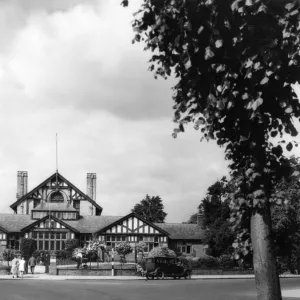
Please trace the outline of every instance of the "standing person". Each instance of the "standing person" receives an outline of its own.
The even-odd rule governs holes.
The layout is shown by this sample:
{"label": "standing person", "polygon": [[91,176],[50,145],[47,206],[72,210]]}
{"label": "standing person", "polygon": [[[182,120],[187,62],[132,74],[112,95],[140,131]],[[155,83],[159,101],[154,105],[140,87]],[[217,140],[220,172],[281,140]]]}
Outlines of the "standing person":
{"label": "standing person", "polygon": [[50,259],[49,254],[46,254],[44,258],[45,272],[45,273],[49,273],[49,271]]}
{"label": "standing person", "polygon": [[34,274],[34,270],[37,262],[36,261],[35,257],[32,255],[29,260],[28,263],[29,267],[30,265],[30,270],[32,274]]}
{"label": "standing person", "polygon": [[83,258],[82,253],[80,250],[77,254],[76,258],[77,264],[77,269],[79,269],[79,268],[82,263],[82,256]]}
{"label": "standing person", "polygon": [[26,261],[25,260],[23,256],[19,262],[19,271],[22,278],[23,278],[23,273],[24,275]]}
{"label": "standing person", "polygon": [[42,252],[40,255],[40,265],[42,266],[44,263],[44,257]]}
{"label": "standing person", "polygon": [[16,277],[14,276],[19,277],[18,275],[19,269],[19,261],[17,257],[15,255],[11,263],[12,264],[11,268],[11,272],[13,276],[12,278]]}

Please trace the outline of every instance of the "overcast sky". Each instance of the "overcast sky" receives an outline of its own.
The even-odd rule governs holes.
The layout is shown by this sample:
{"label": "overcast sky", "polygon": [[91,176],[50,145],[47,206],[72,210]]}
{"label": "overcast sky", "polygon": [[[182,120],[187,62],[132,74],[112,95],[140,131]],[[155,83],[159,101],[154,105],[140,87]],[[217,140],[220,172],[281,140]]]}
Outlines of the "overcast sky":
{"label": "overcast sky", "polygon": [[142,44],[132,44],[133,32],[131,27],[132,13],[139,8],[139,0],[131,1],[129,8],[121,8],[120,1],[48,0],[0,0],[0,170],[0,212],[13,212],[9,207],[16,199],[17,170],[29,171],[29,191],[55,172],[55,134],[58,132],[59,172],[86,193],[86,172],[97,172],[97,201],[103,208],[103,215],[125,215],[147,194],[154,196],[158,195],[163,199],[168,222],[184,222],[195,212],[208,187],[215,181],[228,173],[223,151],[214,143],[200,142],[200,133],[191,129],[174,140],[171,136],[173,126],[172,93],[171,88],[175,80],[155,80],[148,70],[149,53],[144,53]]}

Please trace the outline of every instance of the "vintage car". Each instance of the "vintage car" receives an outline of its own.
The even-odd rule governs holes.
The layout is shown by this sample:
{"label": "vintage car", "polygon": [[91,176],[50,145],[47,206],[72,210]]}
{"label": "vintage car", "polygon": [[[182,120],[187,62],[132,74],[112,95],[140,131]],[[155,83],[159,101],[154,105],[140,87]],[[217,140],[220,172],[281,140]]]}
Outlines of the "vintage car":
{"label": "vintage car", "polygon": [[162,279],[165,277],[172,277],[175,279],[183,277],[184,279],[190,278],[191,270],[184,266],[180,261],[173,257],[150,257],[145,259],[145,265],[144,263],[146,274],[147,279],[152,279],[156,278],[158,279]]}

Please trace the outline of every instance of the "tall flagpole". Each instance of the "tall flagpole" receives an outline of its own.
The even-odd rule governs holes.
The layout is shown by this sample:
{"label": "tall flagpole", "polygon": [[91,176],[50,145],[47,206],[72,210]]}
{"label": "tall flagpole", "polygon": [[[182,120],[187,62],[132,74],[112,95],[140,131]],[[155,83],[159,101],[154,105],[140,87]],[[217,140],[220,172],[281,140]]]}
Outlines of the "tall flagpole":
{"label": "tall flagpole", "polygon": [[56,132],[56,187],[58,184],[58,136]]}

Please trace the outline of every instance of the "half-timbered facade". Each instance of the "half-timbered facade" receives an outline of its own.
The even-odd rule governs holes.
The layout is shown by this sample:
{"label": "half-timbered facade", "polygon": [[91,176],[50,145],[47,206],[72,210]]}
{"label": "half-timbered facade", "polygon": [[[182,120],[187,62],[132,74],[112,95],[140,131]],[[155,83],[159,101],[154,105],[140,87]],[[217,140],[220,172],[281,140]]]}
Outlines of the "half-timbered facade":
{"label": "half-timbered facade", "polygon": [[0,214],[0,247],[5,247],[19,249],[21,237],[28,237],[37,240],[37,250],[64,250],[66,239],[78,238],[82,247],[96,236],[100,240],[105,240],[108,245],[114,248],[118,242],[125,241],[133,245],[133,246],[141,241],[145,242],[147,252],[158,246],[167,246],[179,252],[188,254],[203,255],[204,251],[201,241],[203,234],[199,217],[199,224],[186,224],[152,223],[133,213],[123,216],[102,216],[102,208],[96,201],[96,173],[87,173],[87,190],[85,194],[60,174],[56,172],[31,191],[27,192],[28,173],[23,171],[18,173],[17,180],[17,199],[11,206],[15,214]]}
{"label": "half-timbered facade", "polygon": [[101,240],[105,240],[106,244],[114,248],[117,243],[121,241],[125,241],[133,244],[133,245],[142,241],[146,244],[145,252],[151,251],[154,247],[161,246],[168,247],[168,233],[152,223],[145,220],[133,213],[130,214],[111,224],[95,233]]}

